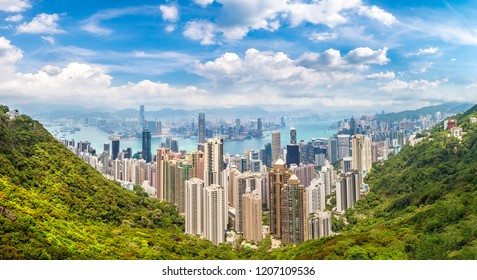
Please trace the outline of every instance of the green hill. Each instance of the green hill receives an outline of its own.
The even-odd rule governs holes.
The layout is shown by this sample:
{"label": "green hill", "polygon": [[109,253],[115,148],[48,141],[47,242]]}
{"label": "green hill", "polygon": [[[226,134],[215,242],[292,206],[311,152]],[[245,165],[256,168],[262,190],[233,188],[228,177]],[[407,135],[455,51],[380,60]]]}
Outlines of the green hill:
{"label": "green hill", "polygon": [[405,146],[399,154],[392,157],[382,165],[376,165],[365,179],[371,188],[371,192],[356,204],[355,208],[348,210],[345,214],[348,223],[339,235],[306,242],[295,248],[287,248],[275,251],[273,258],[322,259],[477,259],[477,123],[469,123],[470,117],[477,117],[477,105],[466,112],[456,116],[458,123],[464,130],[465,134],[461,140],[449,135],[449,131],[444,131],[441,126],[435,128],[429,136],[414,147]]}
{"label": "green hill", "polygon": [[179,216],[174,205],[147,198],[139,190],[135,192],[127,191],[105,178],[59,143],[37,122],[24,115],[11,120],[5,113],[9,109],[1,105],[0,110],[0,259],[191,259],[237,258],[229,246],[214,247],[209,241],[183,235],[183,218]]}

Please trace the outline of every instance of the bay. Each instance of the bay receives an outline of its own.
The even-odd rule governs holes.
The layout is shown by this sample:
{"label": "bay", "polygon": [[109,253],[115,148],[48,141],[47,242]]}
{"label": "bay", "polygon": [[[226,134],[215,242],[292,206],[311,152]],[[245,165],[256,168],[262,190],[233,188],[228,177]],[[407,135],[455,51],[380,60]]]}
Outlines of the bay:
{"label": "bay", "polygon": [[[281,136],[281,146],[287,145],[290,140],[290,135],[289,130],[291,126],[297,129],[297,141],[303,140],[306,142],[313,138],[328,138],[333,136],[337,131],[333,129],[329,126],[337,120],[315,120],[311,121],[303,120],[298,121],[290,122],[288,125],[279,129]],[[61,126],[47,126],[46,129],[53,134],[57,131],[56,136],[62,139],[74,140],[76,144],[80,141],[89,141],[91,145],[98,153],[102,153],[104,143],[111,143],[110,135],[96,127],[86,126],[80,126],[81,130],[72,134],[68,132],[60,132]],[[267,143],[271,143],[271,131],[263,131],[264,138],[257,138],[242,140],[224,142],[224,154],[236,155],[235,154],[243,155],[245,149],[249,150],[262,148]],[[185,150],[189,152],[197,149],[197,138],[173,137],[172,138],[178,140],[180,150]],[[120,139],[120,150],[130,147],[134,153],[142,150],[142,142],[140,138],[135,139]],[[153,154],[155,149],[160,147],[161,142],[165,142],[165,137],[154,137],[150,140]]]}

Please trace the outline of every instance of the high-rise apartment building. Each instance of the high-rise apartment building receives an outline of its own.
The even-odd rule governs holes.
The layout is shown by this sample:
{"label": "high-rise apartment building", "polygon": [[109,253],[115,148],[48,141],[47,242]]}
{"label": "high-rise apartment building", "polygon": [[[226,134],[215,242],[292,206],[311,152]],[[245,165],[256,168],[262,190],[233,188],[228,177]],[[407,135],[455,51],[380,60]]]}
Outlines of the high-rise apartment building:
{"label": "high-rise apartment building", "polygon": [[337,211],[342,212],[347,209],[352,207],[360,198],[360,190],[361,174],[357,172],[350,172],[338,179],[336,183],[336,191]]}
{"label": "high-rise apartment building", "polygon": [[352,137],[352,169],[356,170],[360,172],[366,172],[371,169],[372,161],[372,150],[371,141],[368,137],[358,134]]}
{"label": "high-rise apartment building", "polygon": [[288,180],[292,174],[286,167],[285,163],[282,159],[278,159],[274,164],[273,168],[270,169],[269,174],[269,178],[270,206],[270,233],[279,239],[281,235],[281,207],[280,203],[282,200],[281,195],[281,191],[282,187],[288,183]]}
{"label": "high-rise apartment building", "polygon": [[316,239],[327,236],[330,236],[332,232],[331,229],[332,229],[331,224],[331,213],[329,212],[314,212],[309,216],[308,223],[309,221],[308,230],[308,239]]}
{"label": "high-rise apartment building", "polygon": [[282,186],[281,191],[280,215],[281,221],[281,235],[280,237],[283,244],[300,244],[308,239],[307,203],[305,189],[303,185],[302,186],[294,173],[288,180],[287,183]]}
{"label": "high-rise apartment building", "polygon": [[213,139],[208,139],[205,145],[204,162],[204,173],[205,185],[209,186],[213,184],[217,184],[222,185],[222,171],[224,170],[223,151],[223,139],[219,138],[211,138]]}
{"label": "high-rise apartment building", "polygon": [[208,239],[215,245],[225,242],[226,226],[224,223],[228,216],[228,211],[227,202],[225,198],[226,194],[223,187],[217,184],[213,184],[204,188],[204,238]]}
{"label": "high-rise apartment building", "polygon": [[307,198],[307,208],[308,214],[319,211],[321,212],[324,211],[325,205],[325,188],[323,180],[320,178],[316,178],[311,181],[310,186],[306,188]]}
{"label": "high-rise apartment building", "polygon": [[185,182],[185,233],[190,234],[203,235],[204,221],[204,181],[197,178],[193,178]]}
{"label": "high-rise apartment building", "polygon": [[280,157],[281,159],[281,148],[280,131],[273,131],[272,134],[272,162],[275,163]]}
{"label": "high-rise apartment building", "polygon": [[243,224],[244,218],[244,211],[243,196],[248,189],[251,193],[256,190],[259,195],[262,188],[262,176],[258,173],[245,172],[234,177],[234,190],[233,203],[235,210],[235,231],[240,233],[244,231]]}
{"label": "high-rise apartment building", "polygon": [[204,112],[200,112],[198,118],[198,138],[199,144],[205,143],[206,132],[205,121],[205,114]]}
{"label": "high-rise apartment building", "polygon": [[245,194],[243,194],[243,236],[245,240],[249,240],[254,242],[258,242],[262,240],[262,200],[258,191],[258,190],[251,191],[247,189]]}
{"label": "high-rise apartment building", "polygon": [[338,135],[338,159],[342,159],[349,156],[350,142],[350,136],[348,135]]}

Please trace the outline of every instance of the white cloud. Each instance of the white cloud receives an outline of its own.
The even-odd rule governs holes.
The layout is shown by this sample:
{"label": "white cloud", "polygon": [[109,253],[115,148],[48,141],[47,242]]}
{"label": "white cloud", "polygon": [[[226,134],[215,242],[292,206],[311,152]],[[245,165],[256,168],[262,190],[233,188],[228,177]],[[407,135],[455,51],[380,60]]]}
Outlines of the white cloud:
{"label": "white cloud", "polygon": [[21,12],[31,7],[31,5],[28,0],[1,0],[0,3],[0,11],[11,12]]}
{"label": "white cloud", "polygon": [[24,17],[20,14],[16,14],[18,15],[13,15],[6,18],[5,21],[14,22],[18,22],[22,20],[23,18]]}
{"label": "white cloud", "polygon": [[[388,26],[397,20],[389,13],[375,6],[369,7],[363,5],[361,0],[349,0],[345,1],[339,0],[307,1],[295,0],[297,1],[279,0],[215,0],[222,5],[221,7],[221,14],[215,22],[208,22],[214,25],[213,31],[213,37],[217,37],[220,33],[225,39],[234,40],[239,40],[246,36],[250,31],[257,30],[264,30],[272,32],[277,30],[283,25],[288,24],[292,27],[296,27],[302,24],[325,25],[331,28],[348,22],[353,15],[363,15],[377,20]],[[214,1],[196,1],[196,3],[204,6]],[[325,39],[325,34],[322,36],[316,35],[315,38],[319,41]],[[195,22],[206,20],[196,20]]]}
{"label": "white cloud", "polygon": [[193,0],[193,2],[203,7],[207,7],[206,6],[213,3],[215,1],[213,0]]}
{"label": "white cloud", "polygon": [[380,90],[388,92],[391,92],[401,90],[424,91],[433,88],[437,88],[440,84],[445,83],[449,80],[446,79],[438,80],[432,82],[427,80],[422,79],[420,80],[413,80],[408,82],[400,80],[394,80],[381,87]]}
{"label": "white cloud", "polygon": [[366,70],[368,69],[370,64],[374,64],[383,65],[388,63],[389,59],[387,56],[387,48],[375,50],[361,47],[350,51],[345,56],[341,56],[340,51],[333,49],[329,49],[322,53],[306,53],[299,58],[298,61],[300,65],[311,68],[320,69],[349,70],[349,69]]}
{"label": "white cloud", "polygon": [[360,6],[358,10],[358,13],[367,17],[378,21],[382,23],[387,26],[389,26],[398,23],[398,20],[391,14],[378,7],[374,5],[370,7],[366,6]]}
{"label": "white cloud", "polygon": [[165,29],[167,33],[168,31],[169,33],[174,31],[175,29],[175,25],[167,25]]}
{"label": "white cloud", "polygon": [[41,36],[42,39],[47,42],[51,44],[52,45],[56,44],[55,43],[55,41],[54,37],[50,36]]}
{"label": "white cloud", "polygon": [[13,64],[19,60],[23,57],[22,51],[16,47],[12,45],[10,41],[4,37],[0,37],[0,64]]}
{"label": "white cloud", "polygon": [[387,72],[382,72],[370,74],[366,76],[366,78],[371,80],[380,79],[394,79],[395,77],[395,73],[392,71],[385,71]]}
{"label": "white cloud", "polygon": [[215,31],[216,27],[214,24],[207,21],[191,21],[186,24],[185,29],[183,33],[185,37],[193,40],[197,40],[201,41],[201,45],[210,45],[215,44]]}
{"label": "white cloud", "polygon": [[308,38],[309,40],[314,41],[320,42],[323,41],[328,41],[336,39],[338,37],[337,33],[331,33],[325,32],[321,33],[313,32]]}
{"label": "white cloud", "polygon": [[160,5],[160,7],[159,7],[162,13],[162,17],[164,21],[175,22],[176,22],[179,20],[179,16],[178,7],[175,5]]}
{"label": "white cloud", "polygon": [[24,23],[17,27],[17,32],[20,33],[48,34],[53,34],[64,33],[64,31],[59,28],[57,21],[60,19],[58,14],[47,14],[43,13],[38,15],[29,23]]}
{"label": "white cloud", "polygon": [[411,54],[417,56],[429,54],[435,54],[439,52],[439,48],[437,47],[428,47],[430,48],[420,49],[415,53]]}

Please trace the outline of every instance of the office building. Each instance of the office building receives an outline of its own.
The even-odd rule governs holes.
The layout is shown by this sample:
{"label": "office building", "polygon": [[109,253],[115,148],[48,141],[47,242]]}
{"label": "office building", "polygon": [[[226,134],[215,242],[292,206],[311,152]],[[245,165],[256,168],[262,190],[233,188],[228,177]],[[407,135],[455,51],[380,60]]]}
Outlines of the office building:
{"label": "office building", "polygon": [[337,139],[335,138],[331,138],[328,140],[327,155],[328,159],[332,164],[338,161],[338,148]]}
{"label": "office building", "polygon": [[149,128],[144,128],[144,129],[142,133],[142,149],[143,159],[148,163],[152,161],[151,146],[151,132],[147,129]]}
{"label": "office building", "polygon": [[280,131],[273,131],[272,134],[272,162],[275,163],[280,157],[281,159],[281,148]]}
{"label": "office building", "polygon": [[300,163],[300,155],[299,146],[295,144],[289,144],[291,145],[287,145],[286,162],[288,168],[293,164],[299,165]]}
{"label": "office building", "polygon": [[139,122],[139,126],[141,133],[142,131],[145,127],[146,127],[144,111],[144,105],[140,105],[140,109]]}
{"label": "office building", "polygon": [[114,137],[112,141],[112,160],[113,160],[117,159],[119,154],[120,148],[120,138],[118,137]]}
{"label": "office building", "polygon": [[297,133],[296,128],[292,127],[290,129],[290,144],[292,145],[296,145],[297,143]]}
{"label": "office building", "polygon": [[204,112],[200,112],[199,114],[198,121],[198,138],[199,144],[201,144],[205,143],[206,133],[205,118],[205,114]]}

